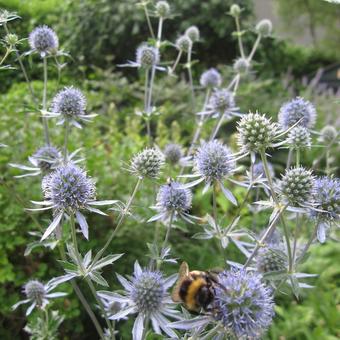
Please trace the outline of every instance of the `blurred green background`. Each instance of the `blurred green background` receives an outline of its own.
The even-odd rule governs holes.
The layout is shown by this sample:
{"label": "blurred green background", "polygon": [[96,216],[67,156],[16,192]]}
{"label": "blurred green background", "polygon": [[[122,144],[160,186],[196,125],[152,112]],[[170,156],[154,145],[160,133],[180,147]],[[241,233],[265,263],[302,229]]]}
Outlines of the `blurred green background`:
{"label": "blurred green background", "polygon": [[[24,39],[36,25],[47,24],[56,30],[62,48],[71,54],[58,85],[56,68],[50,63],[49,72],[48,99],[63,85],[79,86],[87,95],[89,112],[99,113],[98,117],[81,131],[71,131],[70,149],[81,147],[89,174],[97,180],[98,198],[127,200],[135,181],[124,169],[132,154],[142,149],[146,144],[144,123],[133,112],[143,104],[143,80],[136,70],[119,69],[114,65],[134,59],[135,48],[149,36],[142,9],[137,7],[135,1],[99,0],[68,1],[64,0],[0,0],[0,7],[18,12],[22,19],[10,24],[10,29]],[[234,22],[226,13],[233,2],[243,7],[242,25],[251,31],[245,37],[246,49],[250,48],[256,36],[251,30],[255,22],[269,14],[274,15],[274,37],[263,40],[255,59],[254,72],[241,85],[236,100],[242,111],[258,110],[276,118],[278,110],[283,102],[297,95],[303,96],[315,103],[318,113],[317,130],[326,124],[339,125],[339,108],[334,88],[326,90],[314,85],[313,78],[318,69],[339,63],[340,7],[320,0],[288,0],[264,1],[261,5],[249,0],[236,1],[224,0],[175,0],[170,2],[175,13],[174,19],[165,22],[165,38],[171,42],[190,25],[197,25],[201,29],[202,40],[195,51],[195,58],[199,61],[193,68],[196,85],[202,71],[209,67],[218,67],[223,74],[225,85],[232,74],[229,66],[237,56],[237,43],[232,34]],[[21,286],[30,278],[38,278],[44,281],[61,274],[57,253],[38,248],[25,258],[24,253],[27,243],[36,240],[27,232],[46,227],[49,217],[49,213],[36,215],[39,225],[22,209],[29,206],[29,200],[41,199],[40,178],[17,180],[12,177],[19,172],[6,166],[10,162],[26,164],[27,158],[42,144],[42,131],[38,114],[28,108],[33,106],[22,75],[18,69],[2,71],[0,75],[0,142],[10,146],[0,150],[0,339],[24,339],[28,336],[22,330],[26,322],[23,311],[12,312],[10,307],[22,297]],[[316,288],[303,294],[299,301],[289,295],[278,297],[275,322],[267,334],[267,339],[339,339],[340,290],[339,245],[332,241],[314,247],[310,259],[302,270],[321,275],[312,280]],[[159,74],[156,83],[154,97],[162,114],[151,123],[158,146],[162,147],[170,141],[188,145],[193,132],[194,119],[189,106],[190,93],[183,77],[177,80]],[[138,258],[143,265],[147,263],[145,240],[152,242],[155,229],[155,224],[138,223],[129,218],[111,246],[111,252],[127,254],[103,274],[113,287],[118,287],[113,273],[130,274],[134,260]],[[174,255],[199,269],[206,269],[221,265],[212,251],[216,246],[214,242],[194,240],[191,236],[202,229],[199,225],[190,226],[180,223],[170,236]],[[60,339],[95,339],[96,334],[87,316],[68,286],[64,284],[63,289],[71,292],[67,299],[54,305],[67,315],[60,331]],[[103,245],[110,229],[114,226],[116,215],[108,217],[89,215],[90,241],[81,243],[81,250],[98,249]],[[133,208],[141,221],[153,213],[148,207],[154,203],[154,184],[145,181]],[[30,57],[25,61],[36,93],[42,93],[42,66],[37,57]],[[210,195],[196,190],[192,213],[200,217],[211,209]],[[223,125],[220,135],[235,150],[235,122]],[[275,151],[272,159],[277,175],[284,169],[286,150]],[[316,148],[303,154],[303,164],[309,167],[321,151]],[[60,126],[51,130],[55,145],[62,145],[63,136]],[[232,219],[234,211],[221,197],[218,207]],[[257,231],[261,230],[268,218],[268,213],[262,213],[256,218]],[[253,217],[245,208],[240,225],[249,227]],[[244,261],[237,250],[229,247],[228,259],[236,261]],[[129,323],[121,326],[122,339],[130,339]],[[239,200],[244,194],[244,190],[234,186],[233,191]],[[172,48],[166,48],[167,59],[176,58]],[[176,272],[177,266],[164,267],[169,273]],[[171,174],[171,169],[167,168],[160,183]],[[203,101],[203,93],[197,96],[197,108]],[[296,40],[297,32],[303,32],[302,40]],[[26,40],[19,49],[28,49]],[[334,149],[334,156],[338,157],[339,150]],[[334,158],[334,163],[338,164],[339,158]],[[80,283],[86,293],[88,288]],[[306,232],[311,225],[305,224]]]}

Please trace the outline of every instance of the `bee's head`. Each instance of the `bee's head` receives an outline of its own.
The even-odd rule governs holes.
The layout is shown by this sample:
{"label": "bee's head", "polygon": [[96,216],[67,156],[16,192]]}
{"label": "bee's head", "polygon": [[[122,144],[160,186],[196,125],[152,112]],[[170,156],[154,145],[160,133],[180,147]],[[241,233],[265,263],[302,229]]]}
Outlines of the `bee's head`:
{"label": "bee's head", "polygon": [[214,297],[214,295],[210,286],[208,285],[204,285],[200,288],[199,293],[196,297],[197,301],[197,304],[203,307],[203,308],[207,308],[209,304],[213,301]]}

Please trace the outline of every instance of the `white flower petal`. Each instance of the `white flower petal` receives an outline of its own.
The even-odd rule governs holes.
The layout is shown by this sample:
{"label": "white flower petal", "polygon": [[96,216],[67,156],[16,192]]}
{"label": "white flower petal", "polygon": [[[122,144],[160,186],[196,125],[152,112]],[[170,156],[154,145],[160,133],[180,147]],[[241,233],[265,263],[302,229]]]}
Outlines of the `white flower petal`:
{"label": "white flower petal", "polygon": [[133,340],[141,340],[143,336],[144,328],[144,315],[140,313],[139,313],[134,323],[133,329],[132,330]]}
{"label": "white flower petal", "polygon": [[89,235],[88,226],[86,219],[79,211],[76,211],[76,218],[81,228],[82,233],[87,240],[89,239]]}
{"label": "white flower petal", "polygon": [[63,215],[63,212],[60,212],[54,219],[43,235],[41,239],[41,241],[45,240],[55,229],[59,224]]}

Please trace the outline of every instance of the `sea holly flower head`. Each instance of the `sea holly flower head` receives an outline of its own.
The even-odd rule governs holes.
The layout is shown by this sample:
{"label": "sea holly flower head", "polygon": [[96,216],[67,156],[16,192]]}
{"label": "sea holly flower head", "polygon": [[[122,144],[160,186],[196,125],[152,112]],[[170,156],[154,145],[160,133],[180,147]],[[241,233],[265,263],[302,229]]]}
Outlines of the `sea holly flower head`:
{"label": "sea holly flower head", "polygon": [[69,215],[74,215],[81,228],[83,234],[88,240],[88,226],[85,218],[80,211],[82,210],[86,210],[105,215],[105,214],[92,206],[112,204],[116,203],[118,201],[96,201],[96,191],[95,184],[92,178],[88,177],[85,171],[72,163],[68,163],[59,167],[54,171],[43,178],[42,185],[45,201],[41,202],[32,201],[33,203],[46,206],[45,208],[33,209],[34,210],[42,210],[53,209],[54,213],[54,219],[43,235],[42,240],[46,239],[58,226],[64,214]]}
{"label": "sea holly flower head", "polygon": [[265,247],[260,249],[259,250],[255,258],[256,262],[256,270],[260,273],[267,274],[265,273],[281,272],[287,270],[287,258],[280,253],[280,252],[270,248],[271,247]]}
{"label": "sea holly flower head", "polygon": [[281,194],[284,201],[293,206],[306,206],[311,203],[314,186],[314,178],[311,171],[306,169],[302,167],[296,167],[287,170],[283,176],[279,184]]}
{"label": "sea holly flower head", "polygon": [[242,10],[241,9],[239,5],[237,4],[232,4],[230,8],[230,15],[234,17],[239,17],[239,14],[240,16]]}
{"label": "sea holly flower head", "polygon": [[96,114],[86,114],[86,98],[82,92],[78,89],[72,86],[70,87],[66,87],[57,93],[53,98],[51,108],[51,112],[43,112],[46,118],[54,117],[59,118],[58,125],[65,124],[63,123],[68,122],[78,128],[82,128],[80,122],[90,122],[92,118],[96,116]]}
{"label": "sea holly flower head", "polygon": [[234,94],[228,90],[226,89],[215,89],[210,98],[208,104],[208,110],[211,110],[213,114],[226,115],[231,115],[232,113],[235,109],[235,103]]}
{"label": "sea holly flower head", "polygon": [[302,126],[296,126],[290,130],[287,137],[287,141],[286,141],[288,146],[293,149],[298,149],[309,148],[311,145],[311,139],[309,130]]}
{"label": "sea holly flower head", "polygon": [[185,30],[185,35],[189,37],[192,42],[193,43],[198,42],[200,39],[200,32],[197,26],[191,26]]}
{"label": "sea holly flower head", "polygon": [[208,142],[203,142],[197,151],[194,157],[194,167],[195,173],[192,175],[183,176],[186,177],[199,177],[192,182],[183,185],[184,188],[190,188],[204,181],[205,181],[206,185],[204,189],[204,193],[211,185],[215,184],[219,185],[226,198],[236,205],[237,205],[237,201],[231,192],[224,186],[223,181],[226,178],[232,175],[236,170],[236,162],[230,149],[217,140],[213,140]]}
{"label": "sea holly flower head", "polygon": [[220,73],[214,68],[211,68],[204,72],[203,72],[200,78],[200,83],[202,87],[207,88],[211,88],[220,87],[222,82],[222,78]]}
{"label": "sea holly flower head", "polygon": [[218,276],[219,285],[217,285],[215,291],[214,314],[214,318],[223,324],[225,328],[231,329],[236,337],[241,338],[243,337],[248,338],[259,338],[271,324],[274,314],[274,307],[273,296],[271,290],[263,284],[261,275],[243,270],[232,268],[231,270],[222,272]]}
{"label": "sea holly flower head", "polygon": [[250,62],[245,58],[239,58],[237,59],[236,59],[233,65],[234,70],[238,73],[242,75],[243,75],[247,74],[250,68]]}
{"label": "sea holly flower head", "polygon": [[316,110],[313,104],[307,100],[300,97],[296,97],[296,98],[282,105],[279,111],[278,118],[279,124],[284,128],[282,129],[287,129],[297,123],[301,126],[308,128],[313,128],[315,124],[316,118]]}
{"label": "sea holly flower head", "polygon": [[147,148],[142,151],[134,156],[132,159],[130,167],[130,172],[140,178],[149,178],[153,179],[158,177],[162,168],[164,165],[164,156],[160,151],[155,148]]}
{"label": "sea holly flower head", "polygon": [[172,217],[173,218],[179,217],[183,219],[192,223],[190,219],[191,217],[187,212],[191,207],[192,198],[192,194],[190,190],[186,188],[183,188],[183,184],[176,182],[170,181],[169,183],[161,186],[158,192],[156,201],[157,201],[155,208],[158,212],[158,214],[150,219],[149,222],[161,219],[165,221]]}
{"label": "sea holly flower head", "polygon": [[257,113],[250,113],[243,116],[241,120],[238,123],[237,129],[238,131],[238,142],[243,152],[259,152],[268,148],[272,146],[279,133],[277,125],[271,122],[270,118],[267,118],[265,115]]}
{"label": "sea holly flower head", "polygon": [[32,50],[40,53],[42,57],[46,56],[49,53],[53,53],[57,51],[59,44],[58,38],[54,30],[45,25],[35,28],[30,34],[28,40],[29,40],[29,44]]}
{"label": "sea holly flower head", "polygon": [[338,136],[338,132],[336,128],[334,126],[328,125],[321,130],[320,134],[319,141],[327,145],[333,144],[332,143],[336,140]]}
{"label": "sea holly flower head", "polygon": [[339,221],[340,217],[340,182],[339,178],[335,178],[325,176],[316,178],[314,184],[313,201],[313,205],[315,209],[311,211],[312,216],[319,219],[321,221],[326,223],[330,223]]}
{"label": "sea holly flower head", "polygon": [[272,31],[273,28],[272,23],[269,19],[262,19],[262,20],[258,22],[255,28],[255,31],[260,35],[264,37],[271,35]]}
{"label": "sea holly flower head", "polygon": [[67,295],[67,293],[61,292],[56,292],[52,293],[52,289],[53,290],[60,284],[69,280],[71,278],[67,275],[62,276],[58,277],[52,279],[45,284],[44,284],[37,280],[31,280],[26,283],[23,288],[23,291],[26,296],[26,299],[22,300],[15,304],[12,308],[14,310],[19,306],[23,304],[30,304],[30,305],[26,312],[26,316],[30,315],[34,308],[36,307],[44,309],[49,302],[49,300],[54,298],[63,297]]}
{"label": "sea holly flower head", "polygon": [[118,302],[123,306],[116,314],[110,316],[110,319],[117,320],[128,316],[131,314],[137,314],[132,331],[132,340],[141,340],[144,329],[144,322],[146,318],[150,318],[153,329],[157,334],[165,333],[169,337],[176,338],[176,334],[169,326],[169,322],[168,317],[179,319],[179,312],[175,310],[175,305],[172,301],[167,291],[176,281],[177,275],[170,276],[169,278],[164,278],[162,272],[141,268],[138,262],[135,262],[133,276],[128,280],[117,273],[117,278],[124,288],[124,294],[113,293],[105,291],[101,291],[98,293],[100,297],[105,299],[111,303]]}
{"label": "sea holly flower head", "polygon": [[183,35],[176,39],[176,44],[175,44],[178,50],[184,52],[188,53],[191,50],[193,42],[192,41],[187,35]]}
{"label": "sea holly flower head", "polygon": [[157,1],[156,5],[155,3],[156,14],[161,18],[165,18],[169,16],[171,11],[169,3],[166,1]]}

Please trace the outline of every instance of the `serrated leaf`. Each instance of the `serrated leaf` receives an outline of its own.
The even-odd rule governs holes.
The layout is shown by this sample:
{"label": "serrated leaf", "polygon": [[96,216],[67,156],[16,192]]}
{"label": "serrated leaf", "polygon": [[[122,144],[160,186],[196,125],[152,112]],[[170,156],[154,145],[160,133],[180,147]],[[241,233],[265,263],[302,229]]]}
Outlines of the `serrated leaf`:
{"label": "serrated leaf", "polygon": [[114,262],[124,255],[125,254],[112,254],[114,255],[109,255],[97,261],[93,266],[93,270],[97,270],[102,268],[113,263]]}
{"label": "serrated leaf", "polygon": [[92,281],[93,281],[100,285],[107,287],[109,286],[107,282],[98,272],[93,271],[88,274]]}

